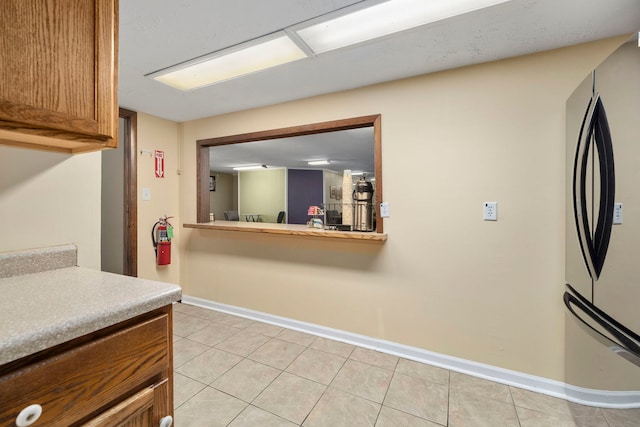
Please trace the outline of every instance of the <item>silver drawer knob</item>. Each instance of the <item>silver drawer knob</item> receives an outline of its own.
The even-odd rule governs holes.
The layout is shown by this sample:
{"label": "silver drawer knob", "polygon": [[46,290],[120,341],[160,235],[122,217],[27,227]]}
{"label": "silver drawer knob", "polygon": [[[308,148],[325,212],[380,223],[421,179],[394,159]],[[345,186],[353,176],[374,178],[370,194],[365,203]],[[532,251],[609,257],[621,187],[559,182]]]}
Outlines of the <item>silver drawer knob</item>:
{"label": "silver drawer knob", "polygon": [[160,427],[171,427],[173,423],[173,420],[172,416],[164,416],[160,421]]}
{"label": "silver drawer knob", "polygon": [[42,407],[37,404],[32,404],[21,410],[17,417],[15,422],[17,427],[26,427],[31,425],[38,420],[42,413]]}

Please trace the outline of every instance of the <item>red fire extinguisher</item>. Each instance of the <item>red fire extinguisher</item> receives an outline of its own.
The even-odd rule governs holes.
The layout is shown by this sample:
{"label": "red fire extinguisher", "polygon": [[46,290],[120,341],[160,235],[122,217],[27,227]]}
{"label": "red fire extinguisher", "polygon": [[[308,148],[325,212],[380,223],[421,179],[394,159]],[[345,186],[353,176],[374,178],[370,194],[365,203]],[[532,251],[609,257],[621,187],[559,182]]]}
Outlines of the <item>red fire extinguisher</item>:
{"label": "red fire extinguisher", "polygon": [[157,265],[169,265],[171,262],[171,240],[173,237],[173,226],[168,221],[169,217],[165,216],[157,221],[152,228],[151,236],[156,255]]}

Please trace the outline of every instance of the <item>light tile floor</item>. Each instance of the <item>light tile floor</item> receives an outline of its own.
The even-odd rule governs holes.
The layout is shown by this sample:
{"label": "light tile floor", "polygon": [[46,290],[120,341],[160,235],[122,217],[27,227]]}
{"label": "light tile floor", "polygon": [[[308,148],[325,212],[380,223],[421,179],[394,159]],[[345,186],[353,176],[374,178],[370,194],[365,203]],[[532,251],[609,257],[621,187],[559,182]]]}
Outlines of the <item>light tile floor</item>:
{"label": "light tile floor", "polygon": [[289,426],[322,427],[358,426],[397,427],[479,426],[495,427],[635,427],[640,426],[640,409],[614,410],[581,406],[558,399],[351,345],[215,311],[184,304],[174,304],[174,391],[176,426],[285,427]]}

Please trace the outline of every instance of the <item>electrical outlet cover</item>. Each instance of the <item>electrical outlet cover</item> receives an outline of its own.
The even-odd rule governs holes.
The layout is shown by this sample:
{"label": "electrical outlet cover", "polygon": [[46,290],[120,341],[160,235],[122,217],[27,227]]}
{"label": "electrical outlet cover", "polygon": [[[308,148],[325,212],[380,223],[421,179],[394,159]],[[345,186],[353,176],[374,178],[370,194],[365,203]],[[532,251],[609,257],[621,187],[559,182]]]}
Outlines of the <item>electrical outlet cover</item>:
{"label": "electrical outlet cover", "polygon": [[615,203],[614,205],[613,224],[622,224],[623,220],[623,208],[622,203]]}
{"label": "electrical outlet cover", "polygon": [[390,210],[389,203],[387,202],[383,202],[381,203],[380,204],[380,214],[382,218],[388,218],[390,215]]}
{"label": "electrical outlet cover", "polygon": [[483,207],[483,220],[488,221],[497,221],[497,202],[484,202]]}

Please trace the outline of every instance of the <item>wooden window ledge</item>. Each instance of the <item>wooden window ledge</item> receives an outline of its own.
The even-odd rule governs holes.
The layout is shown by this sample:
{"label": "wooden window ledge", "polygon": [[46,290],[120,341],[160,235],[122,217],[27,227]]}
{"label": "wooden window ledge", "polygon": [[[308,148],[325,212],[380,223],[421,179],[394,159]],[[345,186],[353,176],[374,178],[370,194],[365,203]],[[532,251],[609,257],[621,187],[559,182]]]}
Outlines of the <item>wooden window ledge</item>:
{"label": "wooden window ledge", "polygon": [[264,223],[256,222],[224,221],[216,221],[205,223],[189,223],[183,224],[183,228],[192,228],[197,229],[229,231],[299,236],[349,241],[357,241],[370,243],[383,244],[387,239],[387,235],[382,233],[370,232],[361,232],[353,231],[351,232],[311,228],[305,225]]}

